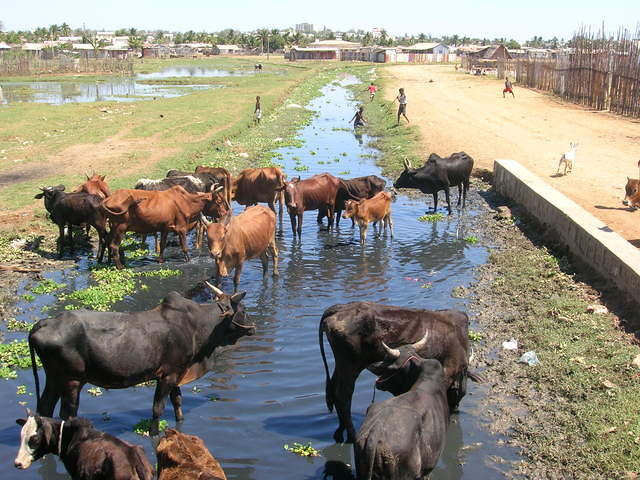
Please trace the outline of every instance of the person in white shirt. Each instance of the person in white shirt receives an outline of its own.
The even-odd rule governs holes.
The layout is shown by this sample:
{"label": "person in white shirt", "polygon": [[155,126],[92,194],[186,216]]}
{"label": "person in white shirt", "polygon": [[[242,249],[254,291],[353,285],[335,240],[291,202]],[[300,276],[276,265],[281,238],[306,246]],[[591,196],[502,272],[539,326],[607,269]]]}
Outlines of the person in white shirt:
{"label": "person in white shirt", "polygon": [[406,113],[407,98],[403,87],[399,89],[399,94],[396,98],[399,103],[399,107],[397,115],[397,124],[400,125],[400,118],[402,114],[409,124],[409,120]]}

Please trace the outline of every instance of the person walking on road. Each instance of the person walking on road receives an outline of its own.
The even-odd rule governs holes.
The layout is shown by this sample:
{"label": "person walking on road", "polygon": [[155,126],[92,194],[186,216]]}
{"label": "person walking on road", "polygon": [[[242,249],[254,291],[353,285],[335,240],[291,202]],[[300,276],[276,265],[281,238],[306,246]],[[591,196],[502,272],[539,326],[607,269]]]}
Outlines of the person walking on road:
{"label": "person walking on road", "polygon": [[397,116],[397,125],[401,124],[400,123],[400,118],[402,115],[406,119],[407,123],[411,123],[410,122],[406,114],[407,98],[403,87],[399,89],[399,95],[395,99],[399,102],[399,106]]}
{"label": "person walking on road", "polygon": [[503,91],[503,98],[506,98],[506,93],[511,93],[514,99],[515,99],[515,95],[513,91],[513,86],[511,82],[507,76],[505,79],[505,87]]}

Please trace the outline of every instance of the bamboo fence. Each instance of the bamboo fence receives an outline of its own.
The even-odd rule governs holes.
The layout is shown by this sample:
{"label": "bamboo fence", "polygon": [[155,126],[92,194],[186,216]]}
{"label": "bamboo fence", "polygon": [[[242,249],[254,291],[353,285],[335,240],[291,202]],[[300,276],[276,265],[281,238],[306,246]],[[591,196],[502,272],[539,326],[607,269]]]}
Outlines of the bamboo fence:
{"label": "bamboo fence", "polygon": [[583,31],[574,36],[572,49],[565,53],[559,53],[556,58],[550,59],[522,58],[506,60],[498,60],[497,72],[499,77],[509,76],[513,78],[521,85],[545,91],[553,92],[566,100],[583,105],[596,110],[603,110],[630,117],[640,117],[640,50],[639,31],[633,36],[627,29],[618,33],[617,37],[606,37],[600,33],[596,35]]}
{"label": "bamboo fence", "polygon": [[72,73],[85,74],[89,73],[96,74],[100,74],[105,73],[110,74],[133,75],[133,62],[129,59],[114,58],[110,57],[102,58],[76,58],[64,56],[57,56],[51,59],[45,59],[32,55],[21,55],[19,56],[0,56],[0,76],[23,76],[57,74],[67,74]]}

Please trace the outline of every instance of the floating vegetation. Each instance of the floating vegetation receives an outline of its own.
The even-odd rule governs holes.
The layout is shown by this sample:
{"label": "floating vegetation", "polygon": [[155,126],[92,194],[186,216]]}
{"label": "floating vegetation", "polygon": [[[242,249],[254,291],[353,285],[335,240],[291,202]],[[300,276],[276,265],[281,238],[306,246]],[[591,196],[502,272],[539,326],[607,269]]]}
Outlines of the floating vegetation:
{"label": "floating vegetation", "polygon": [[317,155],[317,152],[312,150],[311,152],[310,150],[310,154],[313,155]]}
{"label": "floating vegetation", "polygon": [[437,222],[444,219],[445,218],[444,214],[440,213],[436,213],[432,214],[428,214],[418,217],[419,222]]}
{"label": "floating vegetation", "polygon": [[14,332],[21,331],[28,331],[33,326],[33,322],[21,321],[14,318],[7,319],[7,327],[8,331]]}
{"label": "floating vegetation", "polygon": [[305,165],[297,165],[297,166],[293,168],[296,171],[307,171],[309,170],[309,166]]}
{"label": "floating vegetation", "polygon": [[346,152],[342,152],[340,155],[343,157],[347,157],[348,155]]}
{"label": "floating vegetation", "polygon": [[119,270],[114,267],[95,268],[91,274],[92,279],[98,284],[79,290],[75,291],[67,295],[62,295],[58,298],[63,301],[70,300],[76,304],[65,305],[65,309],[70,310],[78,309],[78,304],[99,311],[107,311],[115,303],[133,293],[140,287],[139,278],[145,278],[154,277],[165,278],[180,275],[182,271],[171,269],[162,269],[144,272],[135,272],[130,269],[125,269]]}
{"label": "floating vegetation", "polygon": [[[133,432],[139,435],[145,436],[149,436],[149,432],[151,425],[152,420],[146,419],[135,424],[133,428]],[[159,420],[159,431],[162,432],[168,428],[168,422],[165,420]]]}
{"label": "floating vegetation", "polygon": [[476,244],[480,241],[479,240],[477,237],[473,236],[468,236],[464,238],[464,241],[470,244]]}
{"label": "floating vegetation", "polygon": [[31,294],[25,294],[21,296],[25,301],[29,302],[33,302],[35,300],[35,296]]}
{"label": "floating vegetation", "polygon": [[316,163],[318,164],[321,165],[323,165],[327,162],[320,160]]}
{"label": "floating vegetation", "polygon": [[16,395],[26,395],[27,393],[27,389],[26,385],[18,385],[16,389]]}
{"label": "floating vegetation", "polygon": [[126,258],[129,260],[134,260],[144,258],[150,255],[151,253],[148,249],[145,243],[141,242],[138,237],[131,233],[127,233],[127,234],[121,243],[121,248],[124,250]]}
{"label": "floating vegetation", "polygon": [[351,132],[352,130],[351,128],[341,127],[336,127],[332,128],[332,131],[342,131]]}
{"label": "floating vegetation", "polygon": [[302,444],[294,442],[292,446],[285,444],[284,447],[285,450],[298,455],[308,457],[316,457],[321,455],[318,450],[312,447],[311,441],[306,443],[307,444]]}
{"label": "floating vegetation", "polygon": [[104,392],[103,391],[100,387],[90,387],[92,388],[88,388],[87,393],[88,393],[93,396],[102,396]]}
{"label": "floating vegetation", "polygon": [[336,158],[334,159],[333,160],[334,163],[339,163],[341,161],[340,158]]}
{"label": "floating vegetation", "polygon": [[340,175],[349,175],[351,173],[350,170],[346,170],[341,172],[337,173]]}
{"label": "floating vegetation", "polygon": [[[31,367],[31,362],[28,343],[26,339],[21,341],[16,340],[10,343],[0,344],[0,378],[7,379],[15,379],[17,376],[15,369],[20,368],[27,368]],[[42,366],[39,360],[36,360],[38,366]]]}
{"label": "floating vegetation", "polygon": [[427,289],[429,289],[433,287],[432,282],[428,282],[421,285],[420,288]]}
{"label": "floating vegetation", "polygon": [[53,280],[49,279],[43,279],[35,288],[31,289],[32,293],[39,295],[51,293],[55,291],[66,287],[66,284],[58,283]]}

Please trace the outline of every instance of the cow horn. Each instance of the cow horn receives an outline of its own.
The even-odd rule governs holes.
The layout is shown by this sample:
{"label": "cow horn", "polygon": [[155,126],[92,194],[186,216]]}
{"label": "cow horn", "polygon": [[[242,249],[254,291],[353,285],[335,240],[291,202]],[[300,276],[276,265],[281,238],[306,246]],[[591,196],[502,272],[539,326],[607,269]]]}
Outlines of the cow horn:
{"label": "cow horn", "polygon": [[206,226],[210,225],[212,222],[211,223],[201,211],[200,216],[200,218],[203,224]]}
{"label": "cow horn", "polygon": [[212,191],[217,192],[223,191],[224,187],[223,185],[219,185]]}
{"label": "cow horn", "polygon": [[399,358],[401,354],[400,350],[396,349],[393,349],[389,347],[383,342],[381,342],[383,347],[388,355],[394,358],[395,359]]}
{"label": "cow horn", "polygon": [[425,346],[426,345],[429,334],[429,330],[427,329],[423,338],[417,342],[411,345],[414,350],[419,350]]}
{"label": "cow horn", "polygon": [[206,281],[204,281],[204,284],[210,289],[218,296],[221,296],[225,293],[210,283]]}

